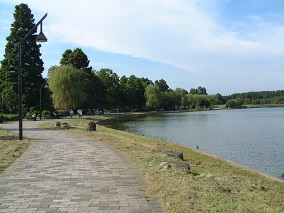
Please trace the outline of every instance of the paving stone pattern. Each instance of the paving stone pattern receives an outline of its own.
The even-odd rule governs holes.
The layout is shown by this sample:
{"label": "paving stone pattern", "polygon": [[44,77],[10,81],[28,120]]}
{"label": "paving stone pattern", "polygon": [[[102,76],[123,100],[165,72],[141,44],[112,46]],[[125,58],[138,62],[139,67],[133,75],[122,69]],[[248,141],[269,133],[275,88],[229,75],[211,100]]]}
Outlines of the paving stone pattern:
{"label": "paving stone pattern", "polygon": [[[140,191],[148,186],[141,175],[133,165],[113,149],[102,143],[78,134],[62,131],[47,130],[36,128],[40,121],[24,122],[24,136],[31,138],[31,150],[26,153],[22,156],[10,167],[6,171],[0,175],[0,212],[63,212],[121,212],[125,213],[130,212],[165,212],[160,204],[153,199],[144,198]],[[11,122],[0,126],[11,131],[18,131],[18,123]]]}

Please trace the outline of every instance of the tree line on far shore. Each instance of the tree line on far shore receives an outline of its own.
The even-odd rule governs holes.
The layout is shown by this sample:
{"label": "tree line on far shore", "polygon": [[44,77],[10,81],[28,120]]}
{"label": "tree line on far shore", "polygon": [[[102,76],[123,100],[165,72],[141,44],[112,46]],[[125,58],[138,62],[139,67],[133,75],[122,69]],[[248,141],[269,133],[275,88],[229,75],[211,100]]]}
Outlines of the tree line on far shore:
{"label": "tree line on far shore", "polygon": [[[24,114],[34,112],[38,112],[41,107],[44,113],[58,110],[67,111],[71,109],[75,110],[79,108],[91,113],[97,110],[104,111],[128,111],[163,110],[179,110],[211,108],[216,105],[225,105],[231,108],[240,108],[245,104],[284,104],[284,90],[275,91],[253,92],[235,94],[228,96],[223,96],[220,94],[208,95],[205,87],[192,88],[188,91],[182,88],[170,89],[165,79],[153,81],[147,78],[140,78],[133,75],[119,77],[112,69],[104,68],[97,71],[89,66],[89,60],[86,54],[79,47],[73,50],[67,49],[62,55],[59,66],[53,66],[49,68],[47,80],[42,77],[43,67],[43,61],[41,60],[40,45],[36,44],[34,36],[31,36],[22,46],[23,55],[22,60],[23,96],[23,106]],[[18,70],[18,43],[34,25],[34,19],[30,9],[26,4],[21,4],[16,6],[14,16],[15,20],[11,26],[11,32],[7,39],[5,50],[4,58],[1,62],[0,73],[0,100],[1,108],[0,113],[12,113],[16,114],[18,110],[17,100]],[[47,84],[48,88],[43,87]]]}

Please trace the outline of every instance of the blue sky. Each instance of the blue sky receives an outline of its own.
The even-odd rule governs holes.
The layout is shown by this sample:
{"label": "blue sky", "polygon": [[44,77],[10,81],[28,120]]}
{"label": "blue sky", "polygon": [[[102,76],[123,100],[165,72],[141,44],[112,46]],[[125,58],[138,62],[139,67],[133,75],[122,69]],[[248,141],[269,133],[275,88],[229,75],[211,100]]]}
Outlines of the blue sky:
{"label": "blue sky", "polygon": [[[90,60],[90,65],[96,70],[103,68],[110,68],[120,76],[129,76],[146,77],[153,80],[165,79],[171,89],[179,87],[189,90],[201,86],[205,87],[209,94],[220,93],[224,95],[241,92],[276,90],[284,89],[284,0],[103,0],[79,0],[62,0],[58,1],[50,0],[25,0],[35,17],[35,23],[48,11],[48,15],[43,24],[43,30],[48,39],[47,43],[42,44],[41,52],[45,67],[44,78],[47,74],[48,68],[53,65],[58,65],[63,53],[66,49],[74,49],[78,47],[84,51]],[[0,0],[0,60],[2,60],[6,43],[6,38],[10,33],[11,24],[14,20],[13,15],[15,6],[23,1],[11,0]]]}

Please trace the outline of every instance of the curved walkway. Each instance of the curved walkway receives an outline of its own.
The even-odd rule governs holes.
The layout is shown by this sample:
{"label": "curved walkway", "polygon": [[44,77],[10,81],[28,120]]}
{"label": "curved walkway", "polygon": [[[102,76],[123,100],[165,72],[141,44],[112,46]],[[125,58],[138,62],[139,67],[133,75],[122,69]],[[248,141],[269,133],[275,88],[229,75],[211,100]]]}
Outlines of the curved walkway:
{"label": "curved walkway", "polygon": [[[164,212],[160,204],[153,199],[144,198],[140,192],[147,186],[143,178],[134,166],[118,153],[99,141],[77,134],[64,131],[57,131],[36,128],[42,121],[25,121],[23,125],[24,127],[24,136],[31,139],[31,148],[14,163],[3,173],[0,176],[0,212],[100,212]],[[18,131],[18,123],[13,122],[0,125],[8,131]]]}

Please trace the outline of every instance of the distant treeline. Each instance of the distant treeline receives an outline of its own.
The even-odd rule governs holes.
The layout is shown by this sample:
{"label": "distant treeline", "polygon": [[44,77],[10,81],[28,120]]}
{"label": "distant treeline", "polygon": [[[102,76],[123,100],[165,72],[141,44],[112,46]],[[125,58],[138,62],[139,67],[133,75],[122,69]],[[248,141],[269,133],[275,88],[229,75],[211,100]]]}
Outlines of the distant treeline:
{"label": "distant treeline", "polygon": [[253,92],[237,93],[227,96],[223,96],[223,103],[225,103],[229,107],[235,108],[239,108],[244,105],[256,105],[275,104],[284,104],[284,90],[279,90],[275,91],[267,91]]}

